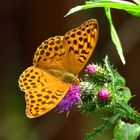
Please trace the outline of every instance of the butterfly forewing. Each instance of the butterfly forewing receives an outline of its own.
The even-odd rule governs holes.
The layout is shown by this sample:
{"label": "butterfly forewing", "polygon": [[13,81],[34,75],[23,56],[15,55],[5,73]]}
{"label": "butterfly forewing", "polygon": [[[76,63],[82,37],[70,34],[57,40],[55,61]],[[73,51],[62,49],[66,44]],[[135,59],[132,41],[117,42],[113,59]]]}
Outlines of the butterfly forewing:
{"label": "butterfly forewing", "polygon": [[19,85],[21,89],[21,90],[25,92],[26,106],[26,113],[29,118],[33,118],[37,117],[46,113],[56,106],[62,99],[65,95],[71,84],[69,83],[64,82],[58,78],[50,74],[39,68],[32,66],[28,68],[21,74],[21,75],[19,79]]}
{"label": "butterfly forewing", "polygon": [[35,53],[33,61],[33,65],[43,69],[60,69],[65,70],[64,61],[65,60],[64,57],[66,55],[65,52],[65,48],[63,42],[63,36],[54,36],[56,37],[52,37],[42,43],[37,49]]}
{"label": "butterfly forewing", "polygon": [[[77,28],[74,29],[65,34],[64,39],[64,44],[67,49],[67,64],[64,65],[67,67],[67,71],[75,75],[79,73],[85,65],[89,59],[95,47],[97,41],[98,35],[98,25],[96,20],[94,19],[92,19],[87,21]],[[68,64],[70,65],[67,65]]]}
{"label": "butterfly forewing", "polygon": [[36,52],[35,53],[33,61],[33,65],[34,65],[43,69],[59,69],[70,72],[71,73],[75,75],[77,75],[83,68],[89,59],[95,47],[97,41],[98,35],[98,24],[96,20],[94,19],[92,19],[87,21],[80,26],[68,32],[64,36],[58,36],[52,37],[45,41],[38,47]]}

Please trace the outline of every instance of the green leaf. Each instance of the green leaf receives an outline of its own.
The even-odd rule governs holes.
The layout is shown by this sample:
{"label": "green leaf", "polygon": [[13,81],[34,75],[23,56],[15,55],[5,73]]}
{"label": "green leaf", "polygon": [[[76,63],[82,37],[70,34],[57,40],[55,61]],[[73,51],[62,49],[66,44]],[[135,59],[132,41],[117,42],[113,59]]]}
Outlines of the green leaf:
{"label": "green leaf", "polygon": [[132,11],[129,11],[127,12],[134,16],[139,17],[140,17],[140,13]]}
{"label": "green leaf", "polygon": [[69,11],[65,16],[65,17],[76,12],[88,9],[93,8],[93,6],[91,5],[79,5],[81,6],[77,6],[75,7],[70,9]]}
{"label": "green leaf", "polygon": [[108,84],[110,88],[111,88],[115,95],[115,98],[113,99],[117,100],[121,100],[125,102],[126,103],[130,100],[132,96],[131,97],[131,93],[129,89],[130,88],[125,87],[125,79],[115,70],[113,68],[110,64],[109,59],[108,61],[108,56],[106,56],[104,61],[106,69],[108,72],[110,76],[111,83]]}
{"label": "green leaf", "polygon": [[115,72],[115,78],[116,76],[115,81],[115,85],[120,87],[124,87],[125,85],[125,80],[116,70]]}
{"label": "green leaf", "polygon": [[111,86],[113,90],[114,94],[116,92],[115,79],[116,78],[115,75],[113,68],[110,64],[108,57],[107,55],[104,60],[105,66],[111,78],[111,82],[112,80],[111,85]]}
{"label": "green leaf", "polygon": [[121,59],[123,64],[125,64],[125,59],[123,55],[123,52],[121,44],[118,36],[112,21],[111,13],[110,12],[110,8],[105,8],[105,12],[110,24],[110,28],[111,36],[113,43],[114,43],[120,57],[120,59]]}
{"label": "green leaf", "polygon": [[126,87],[119,87],[117,93],[119,93],[115,95],[117,95],[115,99],[116,100],[120,100],[126,103],[128,103],[128,101],[132,98],[130,89]]}
{"label": "green leaf", "polygon": [[127,102],[131,99],[132,95],[131,97],[131,92],[129,88],[125,87],[121,88],[123,89],[120,94],[122,94],[123,98],[124,98],[125,102]]}
{"label": "green leaf", "polygon": [[132,0],[139,5],[140,5],[140,0]]}
{"label": "green leaf", "polygon": [[105,9],[105,7],[109,8],[113,8],[121,10],[124,10],[131,14],[135,15],[136,16],[140,17],[140,6],[135,4],[134,3],[121,0],[99,0],[101,1],[97,1],[91,2],[93,1],[87,1],[85,5],[83,5],[77,6],[69,10],[69,12],[64,16],[67,16],[76,12],[83,10],[94,8],[104,7]]}
{"label": "green leaf", "polygon": [[135,123],[136,124],[131,124],[123,122],[124,121],[119,121],[117,125],[115,126],[114,133],[114,139],[117,140],[136,140],[140,133],[140,125],[139,125]]}
{"label": "green leaf", "polygon": [[[128,11],[129,13],[135,16],[139,17],[140,15],[140,13],[138,12],[132,11]],[[132,0],[139,5],[140,5],[140,0]]]}
{"label": "green leaf", "polygon": [[127,103],[128,103],[128,101],[132,98],[130,89],[127,87],[125,87],[125,80],[116,70],[115,73],[115,80],[116,94],[115,92],[116,96],[117,94],[116,99],[122,100]]}
{"label": "green leaf", "polygon": [[120,101],[120,99],[117,100],[116,98],[113,111],[117,113],[120,113],[121,114],[123,118],[131,120],[134,122],[135,122],[140,125],[140,114],[138,112],[125,102],[124,101]]}

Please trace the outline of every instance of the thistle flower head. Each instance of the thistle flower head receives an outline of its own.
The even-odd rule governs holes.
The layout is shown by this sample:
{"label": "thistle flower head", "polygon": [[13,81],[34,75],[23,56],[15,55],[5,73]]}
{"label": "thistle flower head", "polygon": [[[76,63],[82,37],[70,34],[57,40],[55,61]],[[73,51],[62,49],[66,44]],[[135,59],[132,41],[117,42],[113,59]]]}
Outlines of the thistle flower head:
{"label": "thistle flower head", "polygon": [[72,84],[64,98],[63,98],[57,106],[57,107],[60,113],[61,112],[65,111],[69,112],[73,105],[76,103],[81,101],[81,97],[80,99],[81,96],[80,89],[78,85]]}
{"label": "thistle flower head", "polygon": [[104,101],[108,99],[109,97],[110,99],[110,94],[108,90],[107,89],[103,89],[98,92],[98,97],[99,99]]}
{"label": "thistle flower head", "polygon": [[88,74],[92,74],[98,71],[98,66],[94,64],[89,64],[88,66],[87,64],[86,71]]}

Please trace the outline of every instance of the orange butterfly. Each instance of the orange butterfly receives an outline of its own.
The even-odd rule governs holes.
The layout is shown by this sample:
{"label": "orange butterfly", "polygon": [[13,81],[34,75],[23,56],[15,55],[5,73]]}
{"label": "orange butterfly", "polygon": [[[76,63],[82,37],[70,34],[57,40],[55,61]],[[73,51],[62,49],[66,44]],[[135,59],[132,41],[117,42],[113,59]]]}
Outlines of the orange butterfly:
{"label": "orange butterfly", "polygon": [[83,68],[89,59],[95,47],[97,41],[98,35],[98,24],[95,18],[87,21],[80,26],[68,32],[63,36],[58,36],[52,37],[42,43],[37,49],[34,56],[33,62],[33,66],[28,67],[20,76],[19,81],[19,86],[21,90],[25,92],[26,108],[26,115],[30,118],[34,118],[42,115],[46,113],[55,107],[63,98],[66,94],[72,83],[77,84],[79,83],[79,79],[76,77]]}

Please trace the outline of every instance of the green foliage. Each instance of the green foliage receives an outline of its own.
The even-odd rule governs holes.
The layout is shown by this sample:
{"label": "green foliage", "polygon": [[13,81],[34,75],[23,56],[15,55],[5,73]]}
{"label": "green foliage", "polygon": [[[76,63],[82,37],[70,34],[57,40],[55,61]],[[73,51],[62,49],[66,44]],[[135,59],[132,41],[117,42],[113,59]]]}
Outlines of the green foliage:
{"label": "green foliage", "polygon": [[117,100],[114,105],[114,109],[113,112],[117,113],[121,113],[122,117],[122,118],[131,120],[135,122],[140,125],[140,114],[135,111],[135,109],[134,109],[129,105],[124,102]]}
{"label": "green foliage", "polygon": [[92,131],[91,133],[87,134],[86,138],[84,139],[87,140],[93,140],[93,139],[97,133],[101,133],[105,130],[113,126],[116,121],[120,120],[121,117],[120,114],[114,114],[112,117],[108,118],[106,118],[106,120],[104,124],[100,126],[99,126]]}
{"label": "green foliage", "polygon": [[138,14],[134,16],[136,16],[140,17],[140,6],[135,4],[131,2],[126,1],[114,0],[98,0],[94,1],[90,0],[92,1],[86,1],[85,5],[76,6],[76,7],[70,9],[68,13],[65,15],[67,16],[76,12],[88,9],[94,8],[105,7],[103,8],[107,7],[116,9],[123,10],[129,13],[131,12],[132,15],[133,12]]}
{"label": "green foliage", "polygon": [[136,124],[131,124],[123,122],[124,121],[119,121],[115,127],[114,132],[114,139],[117,140],[136,140],[140,133],[140,125],[139,125],[135,123]]}
{"label": "green foliage", "polygon": [[[125,81],[123,77],[114,69],[113,68],[110,64],[107,55],[102,66],[100,63],[98,66],[99,67],[98,71],[90,75],[86,74],[85,75],[83,79],[83,80],[87,82],[81,82],[80,84],[80,88],[81,88],[83,104],[81,108],[85,111],[91,112],[95,111],[100,110],[103,108],[110,106],[111,107],[115,105],[117,100],[127,103],[131,98],[131,93],[128,87],[125,86]],[[97,95],[100,89],[106,89],[110,92],[111,96],[108,100],[104,101],[98,99]]]}
{"label": "green foliage", "polygon": [[139,5],[140,5],[140,0],[132,0]]}
{"label": "green foliage", "polygon": [[108,72],[104,69],[104,64],[103,66],[99,64],[97,64],[98,66],[98,72],[94,72],[96,73],[90,75],[90,76],[87,74],[85,75],[84,80],[94,83],[94,85],[97,85],[102,87],[103,85],[104,87],[104,83],[108,82],[109,78],[109,76]]}
{"label": "green foliage", "polygon": [[110,26],[110,31],[112,40],[115,45],[115,46],[120,57],[123,63],[124,65],[125,63],[125,59],[123,55],[123,52],[120,40],[113,24],[113,21],[112,20],[110,8],[105,8],[105,12],[109,22]]}
{"label": "green foliage", "polygon": [[113,68],[110,64],[107,55],[104,61],[106,69],[108,72],[109,73],[111,82],[108,84],[108,88],[110,88],[114,95],[113,98],[114,102],[117,100],[122,101],[127,103],[131,98],[131,93],[128,87],[125,86],[125,79],[114,69]]}
{"label": "green foliage", "polygon": [[77,6],[69,10],[69,12],[65,15],[67,16],[76,12],[84,10],[93,8],[97,8],[101,7],[105,8],[105,12],[107,17],[109,21],[110,27],[110,32],[113,43],[114,43],[121,60],[124,65],[125,63],[125,59],[123,53],[122,47],[118,36],[112,21],[111,13],[110,8],[119,9],[119,10],[123,10],[134,16],[139,17],[140,17],[140,0],[134,0],[135,3],[130,2],[122,0],[90,0],[85,2],[85,5],[83,5]]}
{"label": "green foliage", "polygon": [[[80,85],[82,96],[81,98],[83,103],[81,105],[81,109],[85,112],[91,112],[100,111],[102,110],[111,112],[112,116],[106,119],[106,120],[103,125],[99,126],[92,131],[92,132],[88,134],[85,140],[89,140],[93,139],[96,134],[102,132],[106,129],[111,127],[119,121],[119,120],[124,119],[128,119],[133,121],[137,123],[137,125],[140,125],[140,116],[128,103],[131,98],[131,93],[129,89],[125,84],[125,80],[110,63],[107,56],[106,56],[102,64],[95,65],[100,68],[95,72],[91,74],[85,74],[85,77],[83,77],[83,82],[80,83]],[[98,95],[99,91],[106,89],[110,95],[106,100],[102,99],[103,98],[98,98]],[[121,133],[119,134],[118,128],[116,125],[115,136],[115,140],[120,140]],[[128,138],[131,140],[131,136],[137,137],[139,133],[131,134],[131,132],[129,132]],[[124,135],[127,135],[125,130],[130,128],[130,127],[127,123],[127,127],[121,128],[124,129]],[[134,130],[138,133],[140,131]]]}
{"label": "green foliage", "polygon": [[95,90],[94,85],[93,85],[89,82],[81,82],[80,85],[80,89],[82,93],[83,93],[81,98],[83,102],[82,107],[81,105],[81,109],[87,112],[91,112],[95,111],[96,106],[96,102],[95,95],[94,96]]}

